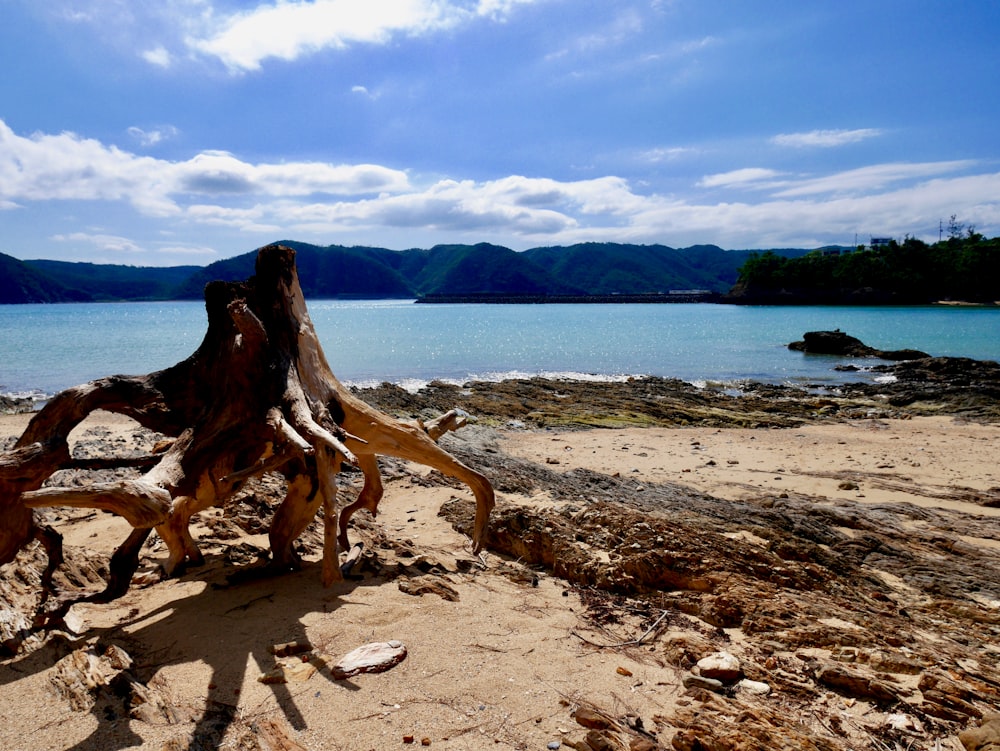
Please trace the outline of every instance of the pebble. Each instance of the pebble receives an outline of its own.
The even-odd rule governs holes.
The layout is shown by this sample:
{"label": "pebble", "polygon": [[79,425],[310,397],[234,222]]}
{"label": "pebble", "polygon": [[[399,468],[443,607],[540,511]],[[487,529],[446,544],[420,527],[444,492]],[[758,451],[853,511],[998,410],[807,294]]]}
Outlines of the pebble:
{"label": "pebble", "polygon": [[770,685],[764,682],[756,681],[748,679],[743,679],[736,684],[738,689],[754,695],[765,696],[769,694],[771,690]]}

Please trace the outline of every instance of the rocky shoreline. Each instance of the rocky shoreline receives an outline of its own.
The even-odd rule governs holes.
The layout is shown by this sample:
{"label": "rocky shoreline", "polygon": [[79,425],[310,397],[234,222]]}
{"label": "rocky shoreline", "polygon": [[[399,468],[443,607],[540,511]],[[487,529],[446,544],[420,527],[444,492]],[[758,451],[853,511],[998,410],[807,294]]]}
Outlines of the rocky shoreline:
{"label": "rocky shoreline", "polygon": [[[748,383],[739,390],[703,388],[672,379],[638,378],[614,383],[531,379],[453,385],[435,381],[415,394],[390,384],[356,391],[365,400],[401,418],[426,419],[458,406],[474,417],[474,424],[442,439],[449,450],[490,477],[501,499],[489,530],[487,564],[404,532],[422,516],[405,501],[397,523],[358,515],[353,535],[366,543],[347,602],[389,589],[419,597],[424,611],[442,608],[435,624],[463,619],[447,606],[481,597],[513,615],[531,598],[555,597],[530,607],[549,612],[568,606],[576,625],[511,649],[511,665],[556,663],[573,678],[571,693],[547,693],[512,712],[516,723],[489,719],[489,707],[511,701],[505,681],[461,715],[474,733],[443,732],[443,718],[386,738],[372,734],[399,703],[391,693],[370,708],[350,705],[362,741],[337,736],[334,747],[381,748],[425,740],[436,748],[554,748],[543,737],[578,751],[673,749],[677,751],[987,750],[1000,729],[1000,556],[999,488],[918,487],[905,468],[831,469],[828,480],[843,485],[882,482],[928,497],[932,503],[868,503],[801,492],[751,489],[729,498],[707,493],[684,481],[643,476],[628,468],[653,448],[630,448],[616,472],[568,464],[555,453],[531,460],[515,449],[520,440],[541,434],[550,442],[597,432],[610,437],[636,429],[734,430],[735,441],[750,441],[766,432],[852,424],[873,432],[930,415],[987,426],[1000,424],[1000,364],[950,358],[924,358],[885,365],[886,383],[799,388]],[[282,496],[280,482],[255,483],[217,515],[206,515],[197,530],[205,548],[220,551],[206,571],[194,572],[181,583],[156,577],[154,546],[145,578],[117,611],[109,605],[89,614],[108,626],[58,634],[32,634],[29,626],[41,555],[30,550],[0,575],[0,635],[9,655],[0,665],[5,704],[26,674],[54,687],[68,727],[79,713],[92,717],[88,747],[288,749],[310,748],[305,729],[241,719],[246,706],[238,695],[228,709],[211,684],[202,706],[183,702],[159,666],[180,629],[129,631],[172,588],[209,580],[219,604],[223,626],[261,597],[280,598],[281,586],[248,595],[226,587],[227,575],[265,555],[264,522]],[[468,535],[472,501],[447,478],[392,459],[381,463],[389,492],[441,498],[436,522]],[[92,550],[95,532],[76,536],[58,578],[64,592],[100,587],[108,555]],[[139,429],[122,438],[93,427],[76,442],[74,455],[147,454],[157,438]],[[505,651],[481,635],[437,647],[451,656],[434,667],[457,685],[470,678],[454,668],[465,653],[502,659]],[[303,683],[299,693],[277,693],[275,716],[291,717],[323,711],[327,684]],[[302,538],[302,554],[315,560],[322,549],[322,525],[316,522]],[[101,520],[52,510],[50,522],[69,526]],[[340,477],[345,498],[359,492],[360,477],[350,471]],[[950,492],[981,514],[945,508],[944,492]],[[304,652],[318,666],[325,660],[315,634]],[[210,617],[211,599],[191,611],[194,624]],[[350,614],[345,604],[329,617],[343,630]],[[605,687],[604,659],[621,689]],[[690,453],[696,458],[706,438],[691,439]],[[68,473],[60,483],[87,482],[83,475]],[[551,704],[551,720],[538,713],[539,702]],[[694,460],[704,467],[735,458]]]}
{"label": "rocky shoreline", "polygon": [[415,394],[389,382],[373,388],[353,389],[358,395],[381,409],[397,415],[430,416],[458,406],[489,425],[503,425],[513,421],[535,428],[576,428],[669,425],[697,425],[723,427],[787,427],[816,419],[894,415],[905,408],[907,414],[951,414],[972,420],[1000,422],[1000,363],[962,358],[925,358],[875,366],[874,370],[890,378],[877,383],[853,383],[794,386],[746,382],[736,389],[729,385],[700,387],[674,378],[639,377],[617,382],[558,380],[540,378],[514,379],[501,382],[473,381],[460,386],[435,380]]}

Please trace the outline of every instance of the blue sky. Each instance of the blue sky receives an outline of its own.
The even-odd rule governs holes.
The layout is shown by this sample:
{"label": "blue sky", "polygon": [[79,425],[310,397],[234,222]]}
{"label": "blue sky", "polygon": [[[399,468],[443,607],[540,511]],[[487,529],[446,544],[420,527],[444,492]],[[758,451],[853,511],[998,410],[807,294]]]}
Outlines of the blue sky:
{"label": "blue sky", "polygon": [[0,250],[21,257],[149,265],[206,264],[280,239],[404,248],[487,241],[516,249],[589,241],[660,243],[676,247],[712,242],[726,248],[813,247],[909,234],[932,242],[951,215],[991,237],[1000,234],[1000,8],[994,0],[466,0],[331,0],[256,2],[221,0],[45,0],[0,0]]}

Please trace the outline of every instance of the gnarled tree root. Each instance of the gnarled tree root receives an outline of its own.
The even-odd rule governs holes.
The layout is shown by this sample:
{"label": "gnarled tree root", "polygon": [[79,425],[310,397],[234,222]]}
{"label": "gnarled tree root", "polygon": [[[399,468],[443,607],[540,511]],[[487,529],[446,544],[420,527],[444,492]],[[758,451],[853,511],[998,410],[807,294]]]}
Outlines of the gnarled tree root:
{"label": "gnarled tree root", "polygon": [[[50,505],[105,509],[124,517],[135,529],[112,556],[107,589],[84,599],[101,603],[123,595],[138,565],[139,551],[154,527],[170,551],[164,567],[168,574],[203,558],[188,528],[191,515],[230,498],[248,479],[272,470],[282,473],[287,481],[286,496],[275,513],[269,532],[274,566],[279,569],[298,565],[293,543],[322,507],[325,511],[323,581],[327,585],[343,579],[337,548],[348,549],[347,527],[353,513],[361,507],[375,513],[383,492],[375,455],[389,455],[425,464],[469,485],[477,502],[472,546],[479,551],[494,502],[494,490],[486,477],[458,461],[435,442],[444,432],[462,426],[467,416],[455,410],[425,424],[403,422],[384,414],[354,396],[332,374],[306,309],[291,249],[273,244],[259,250],[255,276],[243,282],[211,282],[205,289],[208,329],[200,346],[189,358],[167,369],[140,376],[110,376],[60,392],[35,415],[12,449],[0,454],[0,564],[8,562],[35,537],[44,542],[51,563],[43,579],[43,601],[51,587],[51,572],[62,560],[61,537],[41,523],[33,510]],[[123,460],[119,463],[147,468],[137,480],[92,484],[82,488],[41,487],[57,469],[80,465],[70,457],[68,438],[71,430],[97,409],[125,414],[148,428],[174,438],[168,449],[142,462]],[[358,499],[337,515],[335,475],[343,461],[360,467],[366,482]],[[69,606],[62,603],[49,614],[60,618]],[[93,466],[112,466],[116,461],[107,458]]]}

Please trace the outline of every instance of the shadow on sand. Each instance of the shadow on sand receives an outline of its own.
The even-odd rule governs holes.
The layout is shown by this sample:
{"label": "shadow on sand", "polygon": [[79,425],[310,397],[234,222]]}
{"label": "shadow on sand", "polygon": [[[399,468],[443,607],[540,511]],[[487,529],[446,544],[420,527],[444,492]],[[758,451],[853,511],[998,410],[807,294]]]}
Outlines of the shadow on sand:
{"label": "shadow on sand", "polygon": [[[189,751],[217,749],[242,714],[259,709],[245,706],[241,696],[248,672],[266,672],[275,664],[274,645],[292,642],[308,643],[304,619],[313,614],[332,613],[347,603],[342,598],[358,587],[382,582],[375,578],[354,578],[327,589],[321,586],[319,564],[307,563],[300,571],[228,584],[226,575],[234,572],[219,555],[208,555],[205,565],[184,575],[178,582],[205,584],[198,594],[180,595],[148,612],[126,611],[126,617],[114,626],[88,629],[70,641],[51,640],[47,646],[0,664],[0,687],[48,669],[71,651],[96,644],[99,652],[114,644],[123,649],[135,660],[126,675],[146,687],[162,669],[189,663],[203,663],[212,671],[201,699],[190,700],[192,686],[183,688],[188,698],[179,702],[175,738]],[[145,740],[133,731],[129,717],[130,694],[127,681],[99,688],[92,711],[98,726],[85,738],[65,748],[69,751],[110,751],[141,746]],[[302,730],[307,726],[287,683],[269,683],[275,702],[293,729]],[[327,670],[319,671],[331,684],[348,691],[357,688],[350,680],[334,680]],[[127,608],[146,590],[133,590],[115,605]],[[270,704],[265,697],[254,704]]]}

